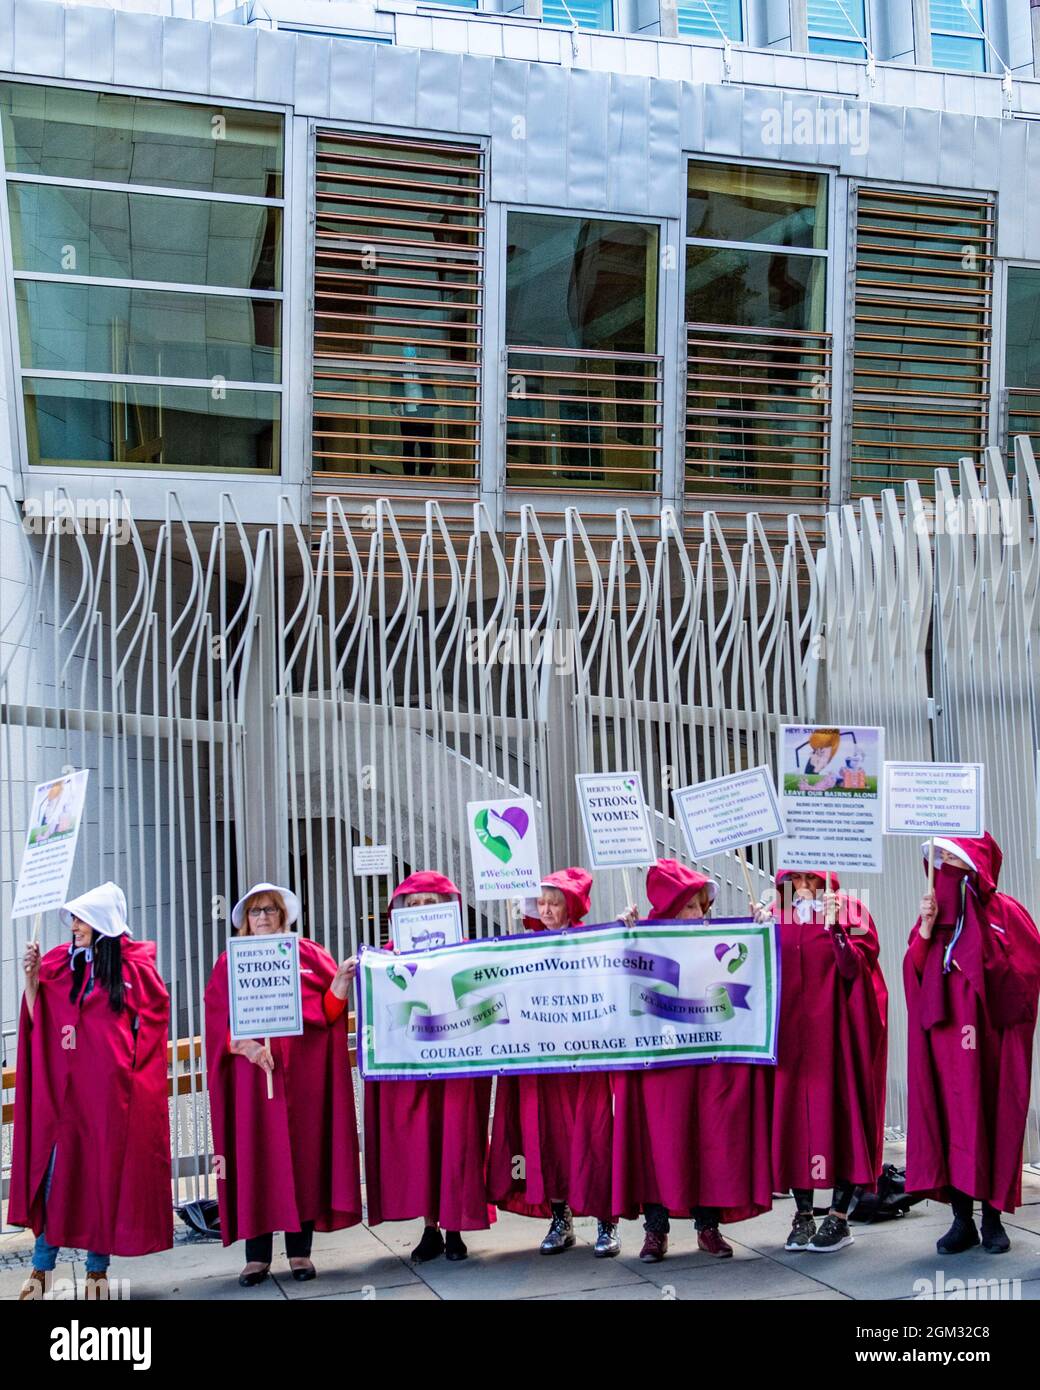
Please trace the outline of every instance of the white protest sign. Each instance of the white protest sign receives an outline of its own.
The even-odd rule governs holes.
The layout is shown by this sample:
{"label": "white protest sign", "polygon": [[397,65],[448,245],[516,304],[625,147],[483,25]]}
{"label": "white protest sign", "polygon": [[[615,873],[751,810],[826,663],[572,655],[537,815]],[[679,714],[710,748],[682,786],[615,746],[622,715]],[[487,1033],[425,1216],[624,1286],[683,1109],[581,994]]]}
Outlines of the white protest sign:
{"label": "white protest sign", "polygon": [[637,773],[605,773],[601,774],[576,774],[579,804],[590,857],[590,868],[607,869],[649,865],[657,858],[640,779]]}
{"label": "white protest sign", "polygon": [[777,869],[811,869],[875,873],[882,872],[881,788],[884,759],[884,729],[876,727],[802,726],[780,725],[778,755],[778,788],[785,831],[777,846]]}
{"label": "white protest sign", "polygon": [[466,808],[476,899],[481,900],[537,895],[541,884],[533,800],[527,796],[469,803]]}
{"label": "white protest sign", "polygon": [[82,770],[36,785],[11,916],[15,918],[38,914],[62,905],[68,898],[68,889],[84,807],[89,772]]}
{"label": "white protest sign", "polygon": [[355,846],[352,850],[352,866],[354,876],[370,876],[390,873],[392,868],[391,847],[384,845],[369,845],[365,846]]}
{"label": "white protest sign", "polygon": [[693,859],[702,859],[721,852],[742,848],[783,834],[784,826],[775,790],[772,773],[767,765],[760,766],[672,791],[680,825]]}
{"label": "white protest sign", "polygon": [[893,761],[884,763],[884,833],[933,837],[937,836],[980,837],[984,831],[984,770],[982,764],[967,764]]}
{"label": "white protest sign", "polygon": [[230,1032],[233,1040],[295,1036],[304,1033],[298,938],[292,931],[231,938],[228,943],[228,968],[230,1003]]}
{"label": "white protest sign", "polygon": [[461,943],[463,939],[461,914],[458,902],[457,901],[405,908],[396,908],[391,915],[391,923],[394,945],[400,951],[427,950]]}

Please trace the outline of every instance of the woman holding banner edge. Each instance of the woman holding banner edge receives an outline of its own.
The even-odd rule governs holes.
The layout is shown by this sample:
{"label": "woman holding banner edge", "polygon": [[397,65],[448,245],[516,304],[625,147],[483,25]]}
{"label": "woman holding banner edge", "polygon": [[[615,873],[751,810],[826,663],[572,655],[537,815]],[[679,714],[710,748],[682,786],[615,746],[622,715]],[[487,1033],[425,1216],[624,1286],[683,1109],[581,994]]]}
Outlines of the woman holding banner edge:
{"label": "woman holding banner edge", "polygon": [[1029,1103],[1032,1046],[1040,987],[1040,932],[1022,904],[996,889],[1003,855],[989,832],[978,838],[938,838],[921,846],[927,875],[931,855],[935,882],[925,893],[903,962],[908,1015],[907,1189],[952,1205],[954,1221],[937,1245],[939,1254],[957,1254],[981,1243],[973,1217],[974,1200],[982,1203],[981,1245],[989,1253],[1006,1253],[1011,1243],[999,1217],[1020,1205],[1023,1143]]}
{"label": "woman holding banner edge", "polygon": [[[721,1221],[736,1222],[761,1214],[771,1208],[770,1131],[771,1068],[746,1063],[714,1062],[614,1073],[613,1205],[624,1216],[644,1215],[645,1239],[639,1258],[645,1263],[658,1262],[667,1254],[670,1215],[694,1217],[699,1249],[718,1258],[730,1258],[734,1252],[719,1230]],[[648,921],[707,923],[719,887],[715,881],[677,861],[662,858],[647,870]],[[620,919],[636,925],[636,908],[632,905]]]}
{"label": "woman holding banner edge", "polygon": [[[364,1082],[364,1127],[367,1223],[371,1227],[385,1221],[424,1219],[424,1235],[411,1253],[412,1260],[420,1264],[443,1255],[450,1261],[464,1260],[469,1253],[460,1232],[488,1229],[493,1218],[484,1187],[492,1084],[491,1077],[459,1077],[442,1079],[369,1081]],[[391,939],[385,949],[394,950],[392,927],[394,910],[454,901],[461,907],[461,892],[449,878],[435,871],[418,871],[407,877],[394,891],[390,899]]]}
{"label": "woman holding banner edge", "polygon": [[[206,1045],[214,1152],[223,1158],[224,1170],[217,1183],[222,1242],[226,1246],[245,1238],[246,1262],[238,1283],[251,1288],[267,1280],[272,1259],[274,1231],[283,1230],[292,1278],[299,1283],[317,1277],[310,1257],[313,1231],[335,1231],[359,1224],[362,1218],[357,1123],[347,1037],[347,1000],[356,965],[350,960],[341,965],[318,943],[299,937],[300,973],[304,1028],[301,1035],[263,1040],[231,1040],[227,952],[218,957],[206,988]],[[260,882],[234,905],[231,923],[240,935],[267,935],[291,931],[300,917],[300,901],[289,889]]]}
{"label": "woman holding banner edge", "polygon": [[[821,871],[780,870],[776,875],[776,902],[755,912],[757,920],[778,920],[782,983],[772,1123],[772,1166],[775,1191],[791,1190],[797,1207],[785,1250],[832,1253],[853,1243],[847,1217],[856,1188],[873,1189],[882,1164],[887,1047],[887,991],[879,962],[879,942],[875,926],[863,903],[839,891],[838,879]],[[813,1212],[813,1191],[818,1185],[834,1188],[830,1210],[817,1230]]]}
{"label": "woman holding banner edge", "polygon": [[[573,1215],[591,1215],[597,1219],[597,1236],[593,1253],[596,1258],[611,1258],[621,1253],[617,1219],[611,1215],[612,1089],[610,1072],[583,1071],[498,1077],[488,1171],[488,1198],[505,1210],[528,1216],[550,1217],[550,1227],[539,1249],[547,1256],[574,1247]],[[582,867],[569,867],[543,877],[539,899],[527,902],[524,923],[529,931],[559,931],[581,925],[589,910],[592,876]],[[516,1171],[517,1159],[523,1159],[523,1172]]]}

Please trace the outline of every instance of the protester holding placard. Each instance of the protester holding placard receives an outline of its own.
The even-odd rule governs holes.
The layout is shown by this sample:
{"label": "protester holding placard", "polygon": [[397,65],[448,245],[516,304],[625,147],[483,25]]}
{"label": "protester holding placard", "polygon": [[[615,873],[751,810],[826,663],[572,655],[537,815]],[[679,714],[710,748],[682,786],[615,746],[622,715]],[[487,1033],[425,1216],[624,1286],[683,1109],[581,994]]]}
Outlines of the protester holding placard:
{"label": "protester holding placard", "polygon": [[[488,1228],[491,1221],[484,1181],[492,1082],[490,1077],[368,1081],[364,1085],[365,1127],[365,1160],[368,1224],[424,1218],[424,1234],[410,1256],[418,1264],[444,1255],[453,1262],[467,1258],[468,1251],[460,1232]],[[421,907],[454,900],[461,907],[461,893],[452,881],[436,871],[422,871],[411,874],[394,890],[389,907],[390,917],[399,908]]]}
{"label": "protester holding placard", "polygon": [[[978,838],[935,838],[935,889],[924,894],[903,965],[908,1012],[908,1072],[907,1189],[951,1204],[955,1220],[936,1246],[940,1254],[956,1254],[980,1243],[973,1215],[973,1201],[982,1200],[982,1245],[987,1252],[1004,1253],[1011,1246],[999,1216],[1020,1204],[1023,1142],[1029,1104],[1032,1044],[1040,992],[1040,933],[1024,906],[996,889],[1003,855],[990,833]],[[927,874],[929,842],[923,846]]]}
{"label": "protester holding placard", "polygon": [[[217,1184],[223,1245],[246,1239],[246,1263],[238,1283],[251,1288],[268,1278],[273,1251],[273,1231],[284,1231],[286,1252],[294,1281],[308,1281],[317,1275],[310,1258],[313,1231],[338,1231],[362,1220],[357,1124],[348,1045],[347,1005],[350,982],[357,967],[352,960],[339,965],[323,947],[301,936],[299,940],[303,1033],[293,1036],[232,1041],[227,952],[218,957],[206,989],[206,1046],[214,1151],[223,1161]],[[231,922],[240,936],[290,932],[300,918],[300,899],[286,888],[263,882],[254,886],[234,907]],[[273,1079],[273,1097],[268,1095],[268,1075]]]}
{"label": "protester holding placard", "polygon": [[[593,1215],[599,1224],[593,1255],[605,1259],[620,1253],[617,1221],[611,1214],[612,1099],[610,1073],[588,1072],[499,1077],[497,1089],[488,1176],[488,1196],[502,1208],[522,1215],[551,1217],[550,1226],[540,1248],[542,1254],[557,1254],[575,1245],[573,1215]],[[524,922],[529,931],[558,931],[581,925],[589,909],[592,877],[584,868],[570,867],[543,877],[539,899],[528,902]]]}
{"label": "protester holding placard", "polygon": [[42,955],[35,941],[24,952],[25,988],[20,1019],[13,1149],[8,1220],[36,1232],[32,1270],[20,1295],[24,1299],[43,1297],[61,1247],[86,1249],[86,1297],[107,1298],[110,1255],[135,1256],[163,1250],[172,1246],[172,1197],[167,1085],[168,992],[156,968],[156,945],[131,939],[123,890],[110,881],[65,904],[59,915],[72,938]]}
{"label": "protester holding placard", "polygon": [[[742,1221],[770,1209],[772,1200],[770,1160],[770,1069],[752,1064],[714,1062],[650,1070],[617,1072],[614,1077],[613,1207],[627,1218],[644,1212],[645,1238],[639,1258],[645,1262],[660,1262],[668,1250],[669,1216],[694,1216],[700,1250],[721,1258],[732,1256],[732,1248],[719,1231],[720,1223]],[[663,859],[652,865],[647,874],[647,893],[651,906],[649,922],[707,922],[717,891],[717,883],[675,860]],[[624,913],[624,920],[636,923],[635,906]]]}
{"label": "protester holding placard", "polygon": [[[773,1189],[792,1190],[797,1208],[785,1248],[789,1251],[834,1252],[852,1243],[847,1216],[856,1187],[873,1189],[882,1166],[887,1045],[887,990],[879,965],[879,939],[869,912],[859,900],[840,892],[837,877],[830,875],[830,893],[825,892],[826,872],[783,869],[776,874],[777,901],[758,916],[774,916],[780,927],[782,991],[772,1125]],[[817,1229],[813,1213],[813,1189],[833,1187],[831,1210]]]}

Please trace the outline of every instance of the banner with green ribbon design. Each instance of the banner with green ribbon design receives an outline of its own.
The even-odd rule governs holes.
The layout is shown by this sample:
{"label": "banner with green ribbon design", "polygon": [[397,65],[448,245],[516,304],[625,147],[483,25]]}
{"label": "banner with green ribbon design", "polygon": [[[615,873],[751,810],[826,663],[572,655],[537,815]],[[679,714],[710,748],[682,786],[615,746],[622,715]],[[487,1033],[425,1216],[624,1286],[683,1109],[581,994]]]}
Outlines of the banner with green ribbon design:
{"label": "banner with green ribbon design", "polygon": [[392,954],[363,947],[358,970],[358,1056],[363,1077],[376,1079],[624,1069],[726,1061],[775,1064],[779,989],[779,958],[775,926],[743,918],[698,925],[686,922],[639,924],[632,929],[620,923],[475,941],[428,951]]}

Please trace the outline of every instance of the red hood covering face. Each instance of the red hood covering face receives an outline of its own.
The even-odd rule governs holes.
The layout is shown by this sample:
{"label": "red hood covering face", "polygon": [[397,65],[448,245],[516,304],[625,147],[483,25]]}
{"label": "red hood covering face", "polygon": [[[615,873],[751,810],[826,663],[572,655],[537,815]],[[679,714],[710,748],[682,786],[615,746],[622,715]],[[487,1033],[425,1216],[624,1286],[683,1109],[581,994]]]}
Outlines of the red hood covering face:
{"label": "red hood covering face", "polygon": [[693,895],[704,887],[708,887],[710,901],[714,902],[718,886],[714,880],[673,859],[660,859],[648,869],[646,887],[651,907],[647,920],[667,920],[683,909]]}
{"label": "red hood covering face", "polygon": [[[1023,1023],[1035,1026],[1040,985],[1040,934],[1025,907],[997,888],[1003,853],[989,832],[978,838],[936,838],[936,849],[947,848],[972,864],[973,868],[963,876],[950,866],[943,866],[936,875],[937,896],[944,902],[947,898],[945,879],[963,883],[963,918],[957,929],[944,932],[937,927],[933,934],[919,986],[918,1020],[925,1031],[946,1019],[949,1013],[945,979],[956,966],[980,997],[991,1024],[1000,1029]],[[920,932],[919,918],[911,932],[911,945]]]}
{"label": "red hood covering face", "polygon": [[[590,908],[590,896],[593,880],[591,874],[583,868],[575,866],[552,872],[541,879],[541,888],[554,888],[561,892],[565,899],[569,926],[581,925]],[[525,903],[524,920],[529,929],[540,930],[545,929],[538,914],[536,900],[528,899]]]}
{"label": "red hood covering face", "polygon": [[413,873],[400,883],[392,894],[389,906],[390,913],[398,906],[404,906],[398,900],[412,894],[434,893],[455,898],[461,907],[461,893],[456,884],[441,873],[427,870]]}
{"label": "red hood covering face", "polygon": [[[940,850],[945,849],[958,855],[972,866],[975,887],[979,897],[986,901],[996,891],[1003,859],[1002,852],[990,833],[986,832],[981,838],[955,837],[936,837],[934,842],[936,867],[940,865]],[[928,848],[927,841],[922,848],[926,875]]]}

